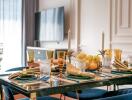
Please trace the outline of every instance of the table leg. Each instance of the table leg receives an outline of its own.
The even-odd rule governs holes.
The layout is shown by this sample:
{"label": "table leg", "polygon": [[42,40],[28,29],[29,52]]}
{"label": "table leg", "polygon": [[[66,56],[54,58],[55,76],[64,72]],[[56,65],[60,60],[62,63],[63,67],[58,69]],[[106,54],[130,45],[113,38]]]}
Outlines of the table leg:
{"label": "table leg", "polygon": [[36,92],[34,92],[30,94],[30,100],[37,100]]}

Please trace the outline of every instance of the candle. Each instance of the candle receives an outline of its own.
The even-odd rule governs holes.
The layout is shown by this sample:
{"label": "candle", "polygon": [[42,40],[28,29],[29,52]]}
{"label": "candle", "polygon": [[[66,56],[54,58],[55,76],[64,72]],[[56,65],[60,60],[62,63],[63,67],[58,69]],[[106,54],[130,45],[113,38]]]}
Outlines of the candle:
{"label": "candle", "polygon": [[71,46],[71,25],[72,17],[71,19],[72,15],[72,7],[71,3],[72,5],[72,0],[69,0],[69,24],[68,37],[68,50],[70,50]]}
{"label": "candle", "polygon": [[68,33],[68,50],[70,50],[71,38],[71,32],[69,28]]}
{"label": "candle", "polygon": [[104,32],[102,32],[102,50],[104,50]]}

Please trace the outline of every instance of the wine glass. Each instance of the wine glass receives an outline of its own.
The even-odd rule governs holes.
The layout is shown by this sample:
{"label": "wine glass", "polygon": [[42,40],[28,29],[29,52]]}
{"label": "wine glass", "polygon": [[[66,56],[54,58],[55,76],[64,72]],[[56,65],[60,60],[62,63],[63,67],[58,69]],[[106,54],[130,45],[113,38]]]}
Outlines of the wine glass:
{"label": "wine glass", "polygon": [[2,57],[3,53],[3,49],[1,47],[0,50],[0,69],[1,67],[1,62],[3,58]]}
{"label": "wine glass", "polygon": [[65,64],[66,52],[67,51],[57,51],[57,56],[59,69],[59,77],[62,78],[63,76],[63,69]]}
{"label": "wine glass", "polygon": [[46,76],[50,76],[51,72],[51,70],[50,63],[51,63],[49,59],[47,60],[48,59],[44,60],[44,61],[40,63],[40,77]]}
{"label": "wine glass", "polygon": [[47,50],[46,53],[46,58],[48,59],[52,59],[54,56],[54,51],[52,50]]}
{"label": "wine glass", "polygon": [[118,49],[114,49],[114,54],[115,60],[117,60],[121,61],[122,54],[122,50]]}
{"label": "wine glass", "polygon": [[34,62],[34,50],[28,50],[27,58],[28,62]]}
{"label": "wine glass", "polygon": [[66,55],[66,51],[57,51],[57,58],[60,58],[65,59]]}

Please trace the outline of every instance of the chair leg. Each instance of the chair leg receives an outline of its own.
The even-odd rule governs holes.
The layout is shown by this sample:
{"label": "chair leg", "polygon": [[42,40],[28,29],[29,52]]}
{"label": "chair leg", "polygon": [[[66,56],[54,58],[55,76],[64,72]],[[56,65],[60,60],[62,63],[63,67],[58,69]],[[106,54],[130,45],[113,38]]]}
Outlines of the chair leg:
{"label": "chair leg", "polygon": [[117,85],[117,90],[119,90],[119,85]]}
{"label": "chair leg", "polygon": [[111,85],[108,85],[107,87],[107,91],[111,91]]}
{"label": "chair leg", "polygon": [[60,94],[60,100],[61,100],[62,96],[62,94]]}
{"label": "chair leg", "polygon": [[65,94],[64,96],[64,100],[66,100]]}
{"label": "chair leg", "polygon": [[77,100],[79,100],[79,94],[77,89],[76,92]]}
{"label": "chair leg", "polygon": [[109,86],[107,86],[107,91],[109,91]]}

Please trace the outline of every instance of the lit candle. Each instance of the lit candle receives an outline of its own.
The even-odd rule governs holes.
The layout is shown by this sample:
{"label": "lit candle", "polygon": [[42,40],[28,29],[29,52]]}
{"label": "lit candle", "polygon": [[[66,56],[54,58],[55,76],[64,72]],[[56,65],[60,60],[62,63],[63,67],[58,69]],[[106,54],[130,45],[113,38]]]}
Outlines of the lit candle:
{"label": "lit candle", "polygon": [[104,32],[102,32],[102,50],[104,50]]}

